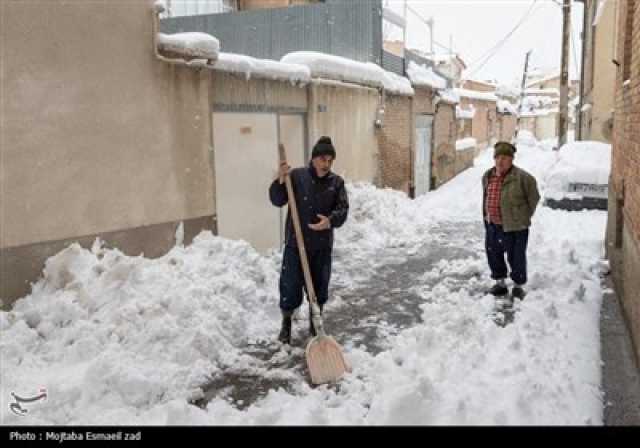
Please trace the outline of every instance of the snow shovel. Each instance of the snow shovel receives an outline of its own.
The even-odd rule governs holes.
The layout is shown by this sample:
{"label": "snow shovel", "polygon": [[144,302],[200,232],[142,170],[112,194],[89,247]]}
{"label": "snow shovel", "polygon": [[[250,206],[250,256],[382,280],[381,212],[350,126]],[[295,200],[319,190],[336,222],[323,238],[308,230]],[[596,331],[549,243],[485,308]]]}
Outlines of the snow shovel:
{"label": "snow shovel", "polygon": [[[288,203],[295,232],[296,240],[303,269],[307,293],[311,306],[312,319],[316,334],[308,343],[306,349],[306,358],[311,378],[312,384],[320,384],[337,382],[345,372],[351,370],[344,358],[341,346],[330,336],[325,334],[321,315],[312,281],[301,227],[290,175],[286,175],[285,180],[288,197]],[[281,162],[286,162],[285,146],[279,143],[279,156]]]}

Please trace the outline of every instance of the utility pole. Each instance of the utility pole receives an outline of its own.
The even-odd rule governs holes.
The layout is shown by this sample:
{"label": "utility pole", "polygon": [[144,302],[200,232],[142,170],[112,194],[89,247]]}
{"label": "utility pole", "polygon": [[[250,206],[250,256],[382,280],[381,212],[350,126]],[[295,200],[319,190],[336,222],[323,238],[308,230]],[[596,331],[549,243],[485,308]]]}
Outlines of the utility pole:
{"label": "utility pole", "polygon": [[563,19],[562,42],[561,68],[560,87],[560,112],[558,126],[559,138],[557,150],[567,142],[568,124],[569,119],[568,112],[569,76],[569,52],[571,25],[570,21],[571,13],[571,0],[564,0],[563,5]]}
{"label": "utility pole", "polygon": [[403,56],[404,54],[404,50],[406,50],[407,46],[407,24],[408,26],[407,19],[407,13],[408,9],[407,0],[404,0],[403,15],[404,20],[405,24],[403,28],[403,48],[404,46],[403,52]]}
{"label": "utility pole", "polygon": [[434,25],[434,21],[433,17],[430,17],[428,21],[426,21],[426,23],[429,27],[430,31],[430,54],[434,56],[434,33],[433,29]]}
{"label": "utility pole", "polygon": [[529,50],[526,54],[525,63],[522,81],[521,88],[521,92],[520,101],[517,120],[515,138],[517,139],[520,128],[520,124],[523,105],[525,96],[527,75],[528,75],[528,68],[529,60],[532,50]]}

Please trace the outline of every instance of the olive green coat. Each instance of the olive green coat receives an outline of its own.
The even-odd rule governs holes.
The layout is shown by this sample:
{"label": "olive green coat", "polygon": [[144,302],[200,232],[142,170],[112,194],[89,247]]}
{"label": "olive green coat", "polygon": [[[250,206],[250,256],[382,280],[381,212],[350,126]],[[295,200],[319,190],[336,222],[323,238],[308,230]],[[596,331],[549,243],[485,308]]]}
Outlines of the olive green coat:
{"label": "olive green coat", "polygon": [[[507,232],[523,230],[531,226],[531,220],[540,199],[540,195],[538,191],[536,179],[529,173],[513,165],[504,180],[501,190],[500,205],[503,230]],[[483,216],[486,220],[486,202],[489,177],[494,171],[495,167],[486,171],[482,177],[483,193]]]}

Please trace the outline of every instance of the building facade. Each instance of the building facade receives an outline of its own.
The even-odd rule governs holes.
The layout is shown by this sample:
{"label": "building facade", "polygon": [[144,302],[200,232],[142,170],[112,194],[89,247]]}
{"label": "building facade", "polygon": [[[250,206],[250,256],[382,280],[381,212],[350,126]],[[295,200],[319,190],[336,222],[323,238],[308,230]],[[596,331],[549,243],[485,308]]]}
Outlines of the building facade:
{"label": "building facade", "polygon": [[615,105],[611,176],[609,186],[607,238],[606,248],[616,289],[622,303],[625,316],[631,331],[638,359],[640,359],[640,114],[640,0],[629,0],[618,3],[619,7],[616,14],[615,53],[617,68],[615,84]]}

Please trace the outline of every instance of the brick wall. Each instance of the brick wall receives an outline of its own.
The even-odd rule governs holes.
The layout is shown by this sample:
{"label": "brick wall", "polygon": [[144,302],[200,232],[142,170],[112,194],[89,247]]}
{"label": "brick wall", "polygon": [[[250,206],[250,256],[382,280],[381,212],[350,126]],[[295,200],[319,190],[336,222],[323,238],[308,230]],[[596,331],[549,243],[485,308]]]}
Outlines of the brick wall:
{"label": "brick wall", "polygon": [[411,97],[392,95],[387,95],[385,101],[384,126],[377,132],[380,152],[380,167],[382,187],[388,187],[408,193],[411,179],[411,154],[413,125],[412,116],[412,101]]}
{"label": "brick wall", "polygon": [[461,100],[461,107],[468,109],[471,104],[475,109],[475,114],[472,120],[472,129],[471,136],[477,140],[478,144],[478,148],[483,149],[490,144],[490,139],[496,137],[496,130],[497,122],[496,106],[495,102],[466,98],[462,97]]}
{"label": "brick wall", "polygon": [[[622,65],[618,69],[616,79],[616,105],[614,117],[614,125],[607,239],[607,254],[612,266],[612,272],[617,292],[621,299],[625,315],[632,333],[637,356],[640,361],[640,264],[640,5],[640,0],[619,1],[620,12],[617,25],[618,29],[616,60]],[[630,81],[624,86],[626,80]]]}
{"label": "brick wall", "polygon": [[435,177],[435,187],[438,187],[456,175],[456,154],[455,145],[457,133],[457,124],[455,116],[455,105],[441,102],[437,105],[434,123],[434,139],[432,163],[432,176]]}

